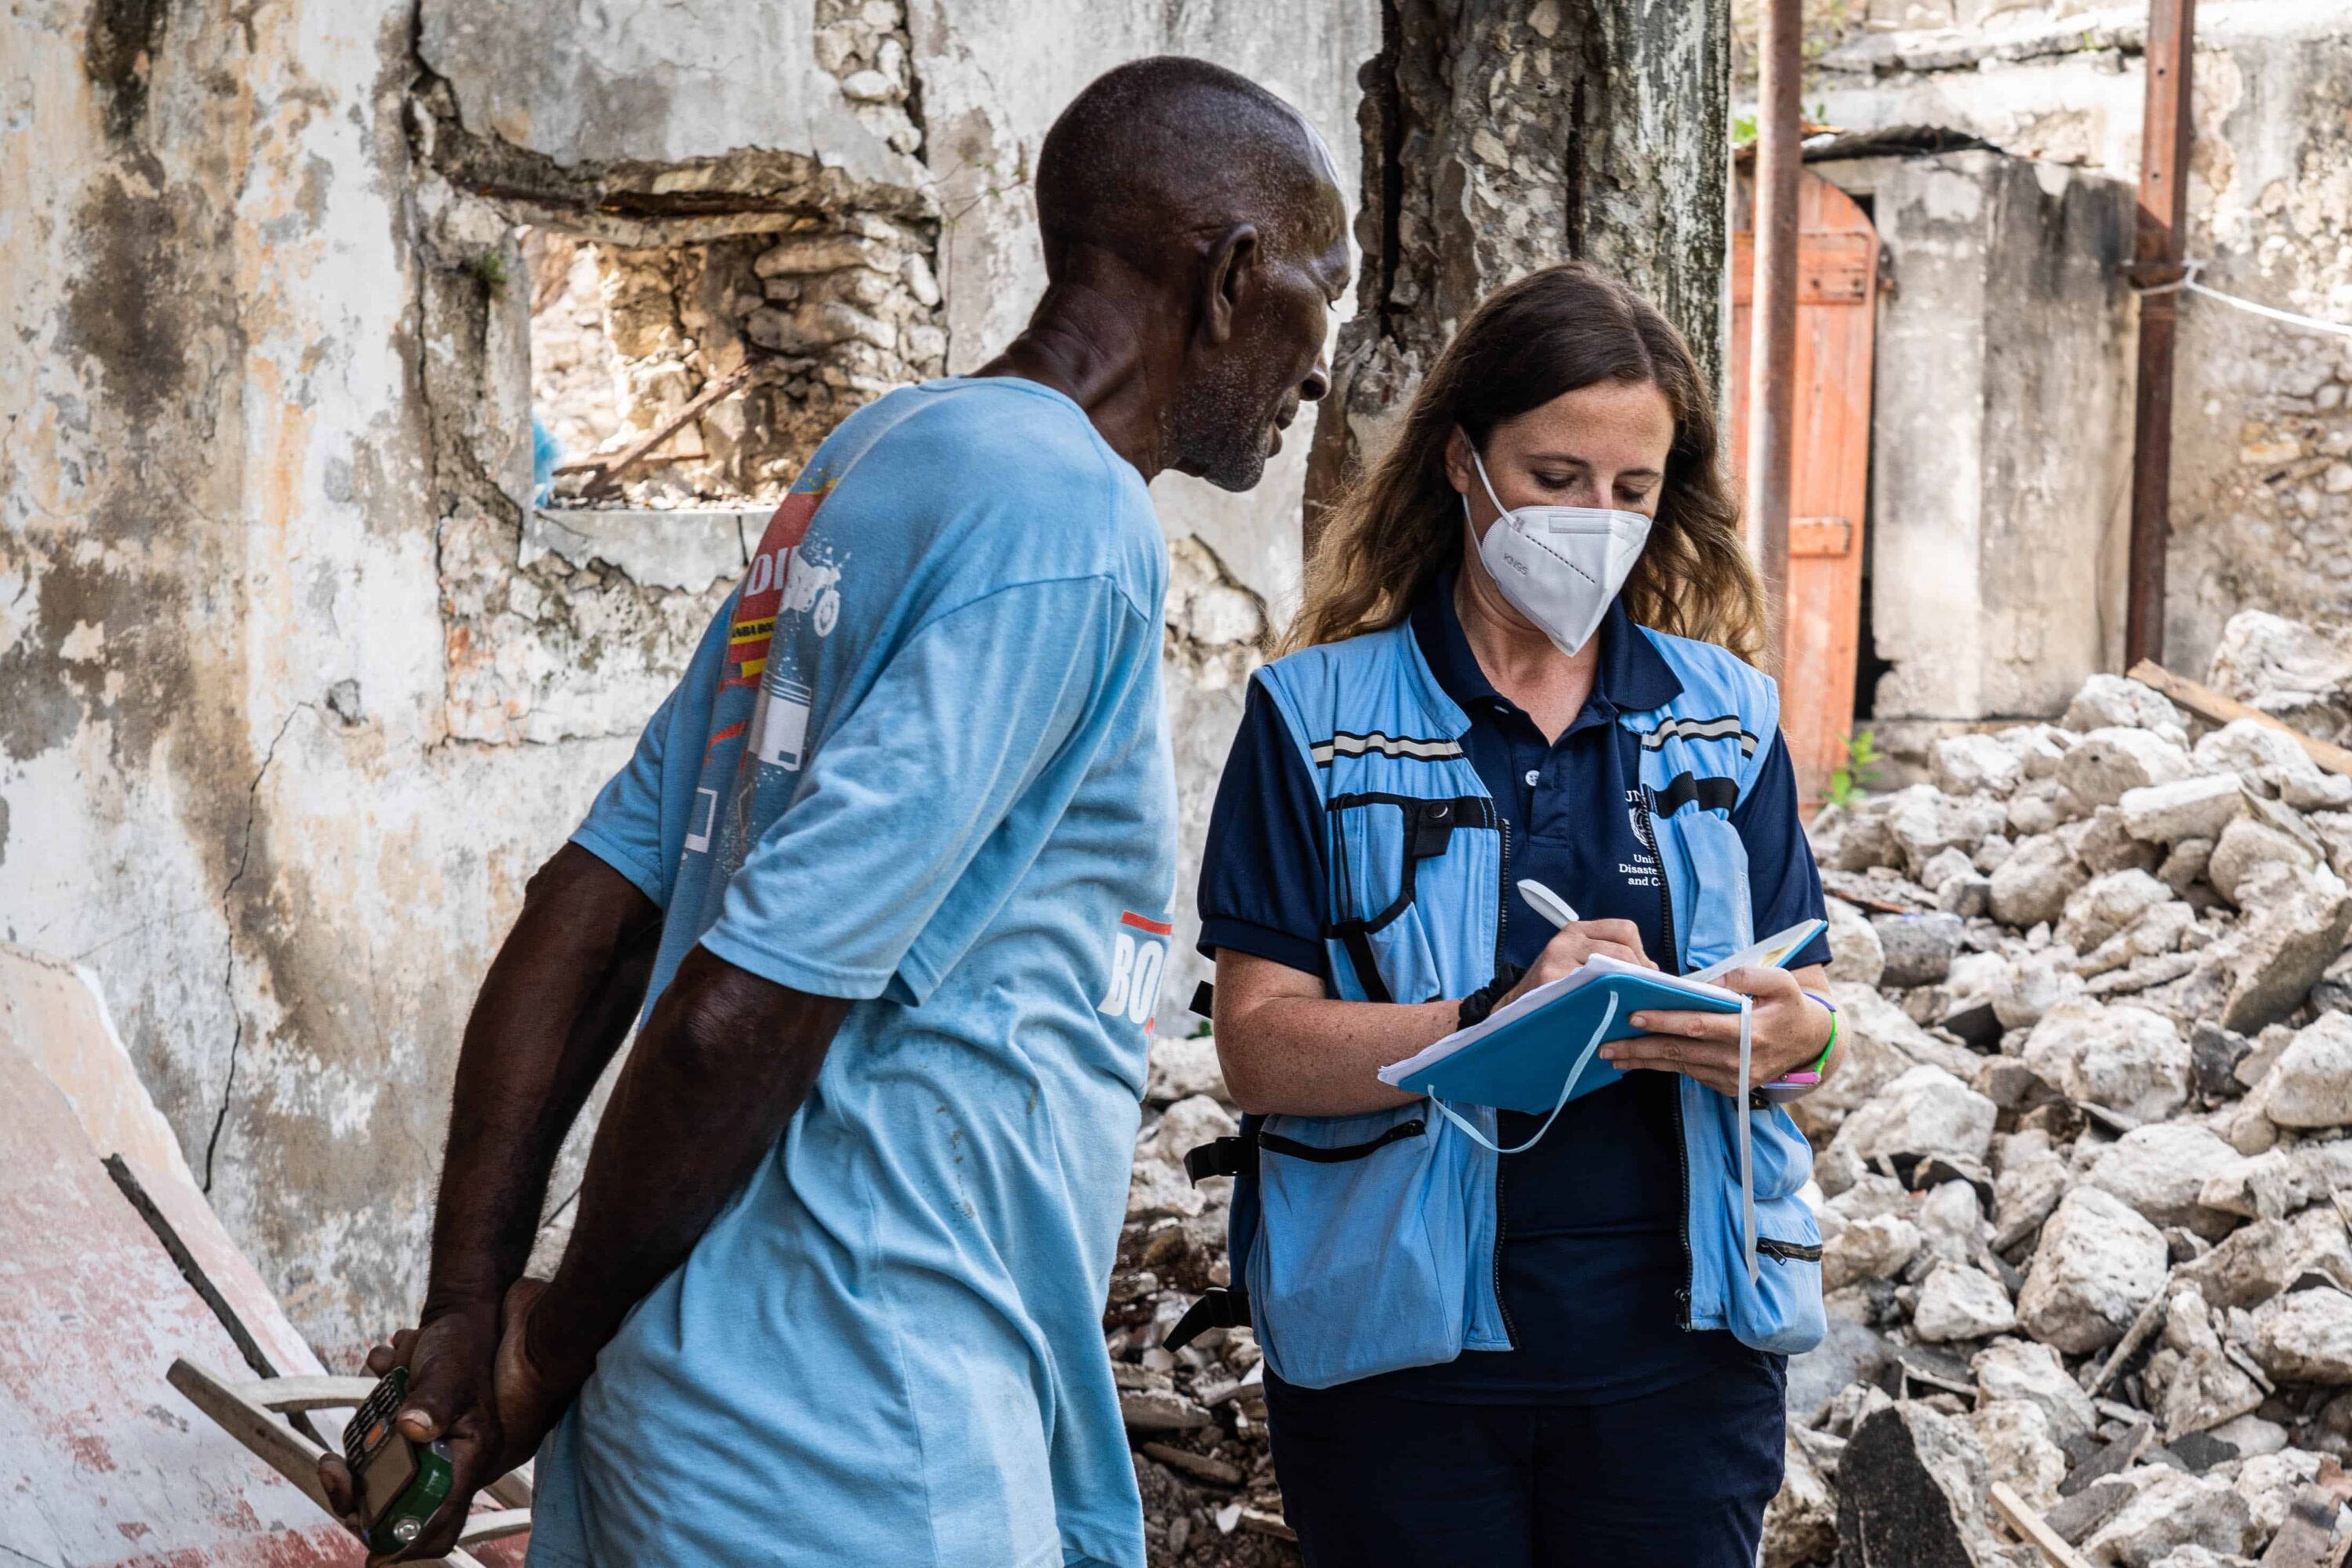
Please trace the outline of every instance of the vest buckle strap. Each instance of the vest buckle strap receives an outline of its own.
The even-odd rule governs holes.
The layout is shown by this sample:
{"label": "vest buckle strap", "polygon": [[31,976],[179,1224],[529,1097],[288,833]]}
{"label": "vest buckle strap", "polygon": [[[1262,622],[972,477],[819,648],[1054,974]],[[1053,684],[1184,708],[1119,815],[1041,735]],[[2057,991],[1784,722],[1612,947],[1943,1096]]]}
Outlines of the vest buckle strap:
{"label": "vest buckle strap", "polygon": [[1188,1151],[1182,1159],[1189,1178],[1195,1184],[1209,1177],[1255,1175],[1258,1163],[1258,1150],[1255,1140],[1247,1136],[1229,1136],[1219,1138]]}
{"label": "vest buckle strap", "polygon": [[1211,1288],[1191,1305],[1164,1338],[1160,1348],[1172,1352],[1180,1350],[1210,1328],[1232,1329],[1250,1326],[1247,1289],[1237,1288]]}

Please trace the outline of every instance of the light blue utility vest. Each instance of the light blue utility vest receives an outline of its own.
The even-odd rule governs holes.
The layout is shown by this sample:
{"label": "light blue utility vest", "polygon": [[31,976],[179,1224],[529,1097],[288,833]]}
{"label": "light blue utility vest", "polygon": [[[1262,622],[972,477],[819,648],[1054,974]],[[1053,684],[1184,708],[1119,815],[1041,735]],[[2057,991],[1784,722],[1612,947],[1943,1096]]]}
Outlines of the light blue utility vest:
{"label": "light blue utility vest", "polygon": [[[1499,1289],[1499,1158],[1423,1101],[1361,1116],[1251,1118],[1224,1163],[1238,1173],[1229,1243],[1236,1291],[1203,1305],[1202,1321],[1251,1322],[1272,1372],[1289,1384],[1317,1388],[1514,1343]],[[1466,996],[1494,977],[1507,911],[1509,834],[1459,742],[1471,721],[1438,684],[1406,622],[1385,630],[1288,655],[1259,674],[1318,784],[1327,818],[1327,951],[1337,997],[1408,1003]],[[1720,647],[1643,629],[1683,684],[1667,705],[1618,717],[1641,738],[1638,814],[1663,870],[1663,922],[1676,973],[1706,965],[1753,941],[1746,851],[1729,814],[1750,789],[1779,715],[1774,683]],[[1730,1099],[1685,1077],[1678,1079],[1686,1277],[1680,1305],[1688,1329],[1726,1329],[1759,1350],[1796,1353],[1817,1344],[1824,1330],[1817,1221],[1798,1193],[1811,1171],[1811,1146],[1778,1106],[1742,1110]],[[1735,1118],[1749,1117],[1759,1267],[1750,1280],[1743,1246]],[[1454,1107],[1492,1142],[1496,1111]]]}

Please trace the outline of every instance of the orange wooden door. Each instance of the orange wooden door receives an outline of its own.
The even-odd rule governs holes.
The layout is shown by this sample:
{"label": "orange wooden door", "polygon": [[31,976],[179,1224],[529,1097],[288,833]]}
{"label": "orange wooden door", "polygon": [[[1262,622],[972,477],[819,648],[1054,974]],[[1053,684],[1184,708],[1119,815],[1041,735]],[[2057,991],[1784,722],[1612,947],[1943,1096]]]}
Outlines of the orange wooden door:
{"label": "orange wooden door", "polygon": [[[1802,174],[1799,205],[1800,255],[1788,603],[1788,666],[1781,675],[1782,719],[1803,800],[1822,799],[1853,729],[1867,497],[1877,237],[1867,216],[1850,197],[1808,170]],[[1735,205],[1729,460],[1737,473],[1745,464],[1752,274],[1752,186],[1743,172]]]}

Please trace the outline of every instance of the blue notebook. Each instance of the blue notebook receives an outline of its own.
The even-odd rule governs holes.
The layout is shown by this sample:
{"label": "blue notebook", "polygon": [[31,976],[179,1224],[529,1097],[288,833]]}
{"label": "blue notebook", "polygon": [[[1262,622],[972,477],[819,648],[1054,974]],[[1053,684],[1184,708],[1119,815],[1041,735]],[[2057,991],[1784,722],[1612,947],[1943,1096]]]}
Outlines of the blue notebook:
{"label": "blue notebook", "polygon": [[[1602,955],[1589,959],[1573,973],[1526,994],[1477,1025],[1443,1038],[1413,1056],[1381,1069],[1378,1077],[1391,1087],[1444,1100],[1543,1115],[1559,1106],[1566,1079],[1599,1028],[1601,1042],[1641,1034],[1626,1021],[1635,1012],[1653,1010],[1738,1012],[1739,996],[1712,982],[1736,968],[1784,963],[1825,926],[1809,920],[1692,975],[1675,977]],[[1578,1099],[1624,1076],[1596,1055],[1587,1062],[1569,1099]]]}

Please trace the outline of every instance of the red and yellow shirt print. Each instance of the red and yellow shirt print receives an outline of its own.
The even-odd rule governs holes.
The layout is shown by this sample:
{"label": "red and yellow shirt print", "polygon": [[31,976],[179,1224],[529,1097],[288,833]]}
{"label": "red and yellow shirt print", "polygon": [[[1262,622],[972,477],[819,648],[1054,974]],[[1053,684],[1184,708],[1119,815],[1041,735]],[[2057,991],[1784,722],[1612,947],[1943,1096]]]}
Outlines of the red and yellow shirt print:
{"label": "red and yellow shirt print", "polygon": [[784,593],[793,552],[803,543],[815,514],[837,481],[828,476],[813,471],[804,474],[771,517],[751,563],[730,631],[722,690],[737,687],[757,687],[761,678]]}

